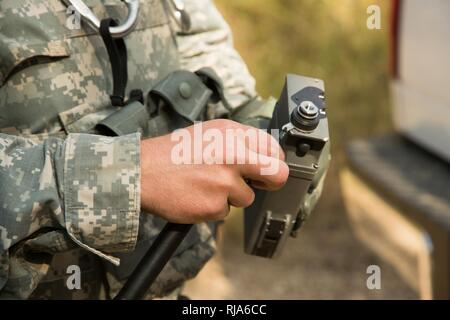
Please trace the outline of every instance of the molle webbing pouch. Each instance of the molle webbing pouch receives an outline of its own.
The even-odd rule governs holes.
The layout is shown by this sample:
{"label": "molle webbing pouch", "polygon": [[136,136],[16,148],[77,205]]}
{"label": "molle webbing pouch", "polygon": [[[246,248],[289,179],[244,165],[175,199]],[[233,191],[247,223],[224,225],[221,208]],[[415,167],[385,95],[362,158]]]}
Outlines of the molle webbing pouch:
{"label": "molle webbing pouch", "polygon": [[154,88],[148,93],[147,106],[141,103],[142,99],[130,97],[126,104],[97,124],[96,131],[101,134],[110,136],[127,134],[140,131],[144,137],[157,136],[168,133],[176,129],[191,125],[196,121],[204,120],[204,116],[208,103],[215,103],[222,101],[224,105],[228,105],[224,97],[221,80],[212,69],[204,68],[194,73],[189,71],[181,70],[173,72],[156,84]]}
{"label": "molle webbing pouch", "polygon": [[140,132],[141,134],[146,135],[148,131],[147,126],[148,128],[149,115],[145,106],[139,101],[133,101],[125,106],[119,109],[103,120],[96,126],[97,131],[102,135],[113,136],[117,136],[124,135],[135,132]]}
{"label": "molle webbing pouch", "polygon": [[148,109],[151,116],[148,127],[150,136],[160,135],[191,125],[196,121],[200,121],[205,120],[205,114],[207,103],[215,103],[222,101],[224,105],[228,105],[223,94],[223,88],[221,80],[213,70],[209,68],[203,68],[194,73],[183,70],[176,71],[170,74],[156,85],[148,94]]}
{"label": "molle webbing pouch", "polygon": [[158,114],[162,106],[162,102],[171,107],[175,113],[184,118],[188,123],[192,123],[198,119],[212,95],[212,91],[205,85],[197,75],[188,71],[179,70],[170,74],[153,88],[149,94],[149,107],[152,113],[156,112]]}

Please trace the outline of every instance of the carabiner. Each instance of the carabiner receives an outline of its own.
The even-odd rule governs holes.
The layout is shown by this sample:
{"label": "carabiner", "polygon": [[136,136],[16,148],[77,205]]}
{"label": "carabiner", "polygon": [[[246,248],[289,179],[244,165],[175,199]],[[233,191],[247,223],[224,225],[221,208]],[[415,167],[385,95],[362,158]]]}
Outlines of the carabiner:
{"label": "carabiner", "polygon": [[[111,35],[115,38],[120,38],[124,37],[130,33],[134,27],[136,25],[139,11],[139,0],[121,0],[126,3],[128,10],[128,15],[125,21],[121,24],[110,28]],[[83,18],[94,28],[99,31],[100,27],[100,21],[97,17],[82,0],[63,0],[68,4],[72,5],[76,11],[78,11]]]}
{"label": "carabiner", "polygon": [[175,20],[178,25],[181,29],[182,32],[187,32],[190,30],[191,26],[191,21],[189,15],[186,13],[185,8],[185,4],[183,0],[171,0],[169,4],[173,7],[173,10],[169,10],[170,13]]}

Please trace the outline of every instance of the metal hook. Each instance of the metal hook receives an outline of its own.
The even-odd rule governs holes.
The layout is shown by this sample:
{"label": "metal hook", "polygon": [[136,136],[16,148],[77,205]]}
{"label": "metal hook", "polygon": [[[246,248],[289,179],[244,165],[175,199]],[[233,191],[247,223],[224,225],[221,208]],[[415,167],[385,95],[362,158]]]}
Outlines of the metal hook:
{"label": "metal hook", "polygon": [[189,15],[186,13],[185,8],[185,4],[183,0],[171,0],[170,4],[173,6],[173,10],[169,10],[170,13],[183,32],[186,32],[190,30],[191,26],[191,21]]}
{"label": "metal hook", "polygon": [[[126,19],[123,23],[118,26],[110,27],[110,32],[113,37],[117,38],[121,38],[129,34],[136,25],[139,11],[139,0],[121,0],[126,3],[128,10],[128,15]],[[100,21],[97,17],[82,0],[64,0],[73,6],[88,23],[94,28],[98,30],[100,29]]]}

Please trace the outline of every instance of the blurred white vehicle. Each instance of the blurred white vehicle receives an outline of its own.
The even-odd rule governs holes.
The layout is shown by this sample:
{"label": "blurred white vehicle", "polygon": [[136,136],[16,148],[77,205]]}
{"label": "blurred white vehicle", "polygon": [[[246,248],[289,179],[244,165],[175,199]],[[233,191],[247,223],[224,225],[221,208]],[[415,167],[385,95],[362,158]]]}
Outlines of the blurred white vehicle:
{"label": "blurred white vehicle", "polygon": [[348,147],[348,158],[349,168],[341,173],[342,190],[351,224],[357,236],[380,256],[394,266],[407,283],[418,292],[418,296],[423,299],[450,299],[450,291],[450,18],[450,1],[446,0],[398,0],[392,2],[391,37],[392,100],[394,121],[396,132],[389,135],[350,143]]}
{"label": "blurred white vehicle", "polygon": [[394,79],[393,83],[394,115],[394,122],[399,131],[428,150],[450,162],[450,18],[450,0],[436,0],[426,3],[420,0],[406,0],[396,5],[396,11],[393,21],[395,25],[392,31],[392,52]]}

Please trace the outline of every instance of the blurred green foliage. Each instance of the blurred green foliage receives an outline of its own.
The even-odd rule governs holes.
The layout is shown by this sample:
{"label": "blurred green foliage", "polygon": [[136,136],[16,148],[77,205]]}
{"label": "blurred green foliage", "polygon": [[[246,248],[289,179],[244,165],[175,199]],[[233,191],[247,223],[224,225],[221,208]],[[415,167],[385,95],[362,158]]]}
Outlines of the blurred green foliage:
{"label": "blurred green foliage", "polygon": [[[216,0],[216,4],[233,30],[235,45],[247,63],[251,72],[256,78],[258,92],[264,97],[273,96],[277,98],[282,87],[285,74],[293,73],[320,78],[325,81],[328,113],[330,120],[334,161],[343,159],[343,148],[347,142],[355,138],[373,135],[390,129],[389,82],[388,54],[389,14],[390,1],[386,0],[222,0]],[[368,15],[366,11],[371,3],[381,6],[381,30],[369,30],[366,25]]]}

